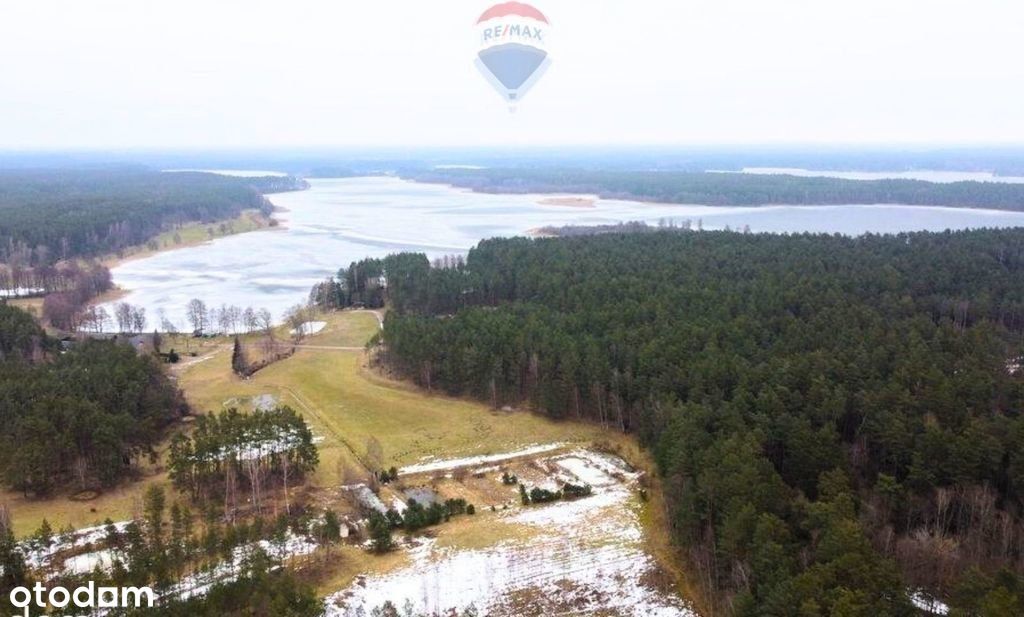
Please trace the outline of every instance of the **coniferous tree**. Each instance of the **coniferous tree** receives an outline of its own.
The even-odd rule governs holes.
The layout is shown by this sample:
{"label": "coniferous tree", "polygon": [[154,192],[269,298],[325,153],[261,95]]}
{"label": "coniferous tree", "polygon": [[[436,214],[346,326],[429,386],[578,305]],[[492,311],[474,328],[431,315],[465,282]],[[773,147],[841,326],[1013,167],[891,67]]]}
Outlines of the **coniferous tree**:
{"label": "coniferous tree", "polygon": [[369,520],[369,530],[372,548],[375,552],[380,553],[388,552],[393,548],[392,525],[384,515],[375,511],[371,513]]}
{"label": "coniferous tree", "polygon": [[231,363],[233,372],[239,376],[246,377],[249,375],[249,366],[239,337],[235,335],[234,339]]}

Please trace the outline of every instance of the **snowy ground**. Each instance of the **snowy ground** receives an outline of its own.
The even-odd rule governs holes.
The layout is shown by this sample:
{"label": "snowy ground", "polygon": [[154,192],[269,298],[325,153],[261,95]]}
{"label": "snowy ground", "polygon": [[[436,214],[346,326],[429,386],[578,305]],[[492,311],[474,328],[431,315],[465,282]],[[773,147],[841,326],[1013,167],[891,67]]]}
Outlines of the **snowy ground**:
{"label": "snowy ground", "polygon": [[[109,572],[115,560],[125,558],[113,549],[100,549],[65,557],[67,553],[89,548],[105,541],[108,535],[105,525],[82,529],[64,536],[57,535],[46,545],[34,540],[29,540],[19,543],[19,548],[25,557],[26,565],[37,574],[44,574],[45,579],[61,574],[87,575],[97,569]],[[213,585],[232,581],[239,575],[246,560],[257,548],[261,549],[274,560],[286,561],[294,557],[310,554],[317,549],[317,544],[303,536],[297,535],[289,531],[281,541],[262,540],[235,548],[230,559],[220,563],[210,569],[194,573],[185,577],[164,593],[163,597],[177,597],[185,599],[206,594]],[[124,521],[113,524],[119,533],[123,533],[131,522]]]}
{"label": "snowy ground", "polygon": [[[19,543],[19,549],[25,557],[26,566],[32,570],[40,570],[50,567],[54,556],[77,549],[82,549],[101,542],[107,538],[106,526],[99,526],[80,529],[69,534],[62,534],[56,533],[47,544],[35,539],[26,540]],[[114,527],[119,533],[123,533],[131,521],[114,522]]]}
{"label": "snowy ground", "polygon": [[65,560],[63,567],[64,572],[76,575],[82,575],[89,574],[97,570],[109,572],[113,567],[113,563],[118,556],[113,550],[107,549],[72,556]]}
{"label": "snowy ground", "polygon": [[326,322],[319,321],[304,322],[298,329],[293,329],[289,332],[293,336],[300,333],[305,336],[310,336],[320,332],[327,326]]}
{"label": "snowy ground", "polygon": [[535,445],[512,452],[490,455],[485,455],[455,459],[436,460],[428,459],[420,463],[399,469],[400,476],[443,471],[449,471],[459,468],[473,467],[490,463],[496,463],[553,451],[565,447],[560,442],[555,444]]}
{"label": "snowy ground", "polygon": [[263,394],[252,397],[252,406],[254,411],[270,411],[278,406],[278,401],[277,397],[271,394]]}
{"label": "snowy ground", "polygon": [[[256,460],[274,454],[287,452],[297,448],[302,444],[302,438],[298,430],[280,430],[277,435],[269,437],[253,437],[244,441],[244,443],[225,446],[210,456],[217,458],[224,459],[234,456],[240,461]],[[317,436],[313,436],[312,443],[319,443],[324,438]]]}
{"label": "snowy ground", "polygon": [[910,598],[913,605],[918,609],[929,615],[943,616],[948,615],[950,610],[948,605],[922,591],[914,591],[910,593]]}
{"label": "snowy ground", "polygon": [[[326,598],[329,617],[349,617],[368,612],[388,600],[403,608],[408,600],[416,611],[434,613],[474,606],[484,615],[537,615],[594,613],[606,615],[689,617],[696,614],[674,594],[658,589],[656,563],[643,549],[643,533],[638,516],[637,476],[621,459],[589,451],[578,450],[537,459],[536,464],[550,475],[552,483],[568,481],[592,486],[594,495],[577,500],[525,507],[492,514],[486,524],[515,526],[526,530],[528,539],[507,541],[482,549],[465,550],[439,546],[428,538],[408,552],[413,564],[388,574],[361,577],[350,587]],[[522,451],[506,455],[473,458],[478,465],[525,456]],[[418,468],[428,473],[452,468],[439,462]],[[551,452],[564,446],[536,447],[534,453]]]}
{"label": "snowy ground", "polygon": [[163,597],[176,597],[182,600],[206,595],[213,586],[235,580],[241,572],[246,560],[257,548],[262,550],[273,559],[283,561],[314,552],[318,545],[304,537],[294,535],[290,530],[282,542],[263,540],[235,548],[230,560],[223,562],[208,570],[185,577],[166,592]]}
{"label": "snowy ground", "polygon": [[11,299],[29,296],[37,296],[45,293],[45,290],[41,288],[15,288],[11,289],[0,289],[0,298],[6,298]]}

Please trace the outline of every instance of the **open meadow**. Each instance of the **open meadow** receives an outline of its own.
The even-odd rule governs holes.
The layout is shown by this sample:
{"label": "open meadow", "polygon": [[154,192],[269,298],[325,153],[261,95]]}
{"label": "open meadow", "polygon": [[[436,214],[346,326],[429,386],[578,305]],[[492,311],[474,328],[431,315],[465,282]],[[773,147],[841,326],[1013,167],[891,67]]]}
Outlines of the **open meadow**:
{"label": "open meadow", "polygon": [[289,405],[304,415],[320,441],[321,464],[314,481],[323,488],[340,483],[339,461],[356,467],[365,458],[367,442],[373,437],[383,446],[383,467],[410,465],[427,459],[482,455],[511,451],[533,445],[559,442],[579,443],[616,438],[596,425],[568,422],[554,422],[532,413],[491,410],[477,402],[426,393],[406,383],[387,380],[368,369],[362,348],[379,326],[376,315],[368,311],[351,311],[322,316],[326,328],[303,341],[293,357],[270,365],[246,380],[233,374],[230,368],[231,349],[224,340],[215,346],[207,342],[200,356],[176,372],[190,404],[200,413],[236,407],[244,411],[273,402]]}
{"label": "open meadow", "polygon": [[[288,404],[305,417],[315,436],[321,464],[294,497],[316,507],[333,509],[350,522],[362,519],[367,509],[352,499],[351,488],[372,482],[369,468],[399,468],[399,480],[376,490],[381,502],[402,512],[414,494],[441,500],[462,499],[475,505],[475,515],[457,517],[412,536],[396,531],[397,551],[374,556],[361,544],[344,543],[303,558],[296,565],[327,600],[331,615],[371,609],[389,595],[403,596],[424,609],[441,611],[448,596],[459,606],[484,604],[501,613],[542,614],[544,610],[590,608],[614,610],[636,605],[665,615],[689,615],[689,607],[673,598],[685,581],[673,563],[662,500],[649,458],[631,438],[593,424],[553,421],[527,411],[493,410],[479,403],[425,392],[406,383],[387,379],[367,366],[366,343],[379,328],[381,315],[370,311],[348,311],[317,316],[317,332],[298,342],[294,355],[269,365],[247,379],[231,372],[233,338],[164,336],[163,349],[180,352],[181,361],[169,369],[196,414],[235,408],[244,411]],[[19,537],[29,535],[46,518],[54,528],[93,526],[108,518],[119,522],[139,515],[142,492],[156,482],[169,487],[164,458],[169,435],[155,464],[142,467],[139,478],[96,496],[58,494],[44,500],[25,499],[14,493],[5,494]],[[501,481],[506,470],[532,486],[556,489],[564,480],[594,483],[595,495],[572,502],[524,506],[516,488]],[[576,589],[559,608],[544,604],[543,597],[564,584]],[[260,357],[263,338],[260,334],[239,337],[248,355]],[[617,591],[624,576],[640,582],[630,596]],[[276,328],[275,337],[283,343],[291,337],[287,326]],[[487,570],[486,582],[475,584],[475,569]],[[629,472],[614,470],[608,461],[619,461]],[[189,430],[186,422],[170,432]]]}

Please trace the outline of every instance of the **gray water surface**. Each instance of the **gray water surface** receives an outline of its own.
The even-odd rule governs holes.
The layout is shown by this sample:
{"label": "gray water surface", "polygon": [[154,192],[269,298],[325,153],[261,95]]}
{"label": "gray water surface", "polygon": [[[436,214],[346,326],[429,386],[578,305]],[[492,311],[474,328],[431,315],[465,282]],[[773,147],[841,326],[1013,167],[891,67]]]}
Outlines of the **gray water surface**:
{"label": "gray water surface", "polygon": [[188,329],[184,308],[191,298],[203,299],[212,309],[223,304],[269,309],[278,321],[286,309],[306,299],[311,286],[357,259],[403,251],[420,251],[432,257],[464,252],[483,238],[520,235],[545,225],[589,225],[641,220],[656,224],[661,220],[702,222],[704,229],[749,227],[752,232],[824,232],[850,234],[1024,226],[1024,213],[970,209],[894,206],[779,206],[752,208],[649,204],[614,200],[599,200],[593,209],[540,204],[542,196],[477,194],[441,185],[418,184],[393,178],[313,179],[309,190],[270,196],[276,205],[286,210],[275,215],[281,222],[281,228],[225,237],[199,246],[177,249],[123,264],[113,270],[114,282],[129,292],[123,300],[146,308],[150,328],[159,326],[161,313],[182,330]]}

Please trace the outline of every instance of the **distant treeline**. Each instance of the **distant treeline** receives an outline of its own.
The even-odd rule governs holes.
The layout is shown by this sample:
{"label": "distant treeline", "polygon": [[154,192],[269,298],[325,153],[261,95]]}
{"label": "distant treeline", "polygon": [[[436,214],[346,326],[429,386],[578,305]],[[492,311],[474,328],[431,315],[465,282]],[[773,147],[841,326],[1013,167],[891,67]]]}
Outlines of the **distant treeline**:
{"label": "distant treeline", "polygon": [[[759,167],[888,172],[919,170],[966,172],[990,172],[1005,176],[1024,176],[1024,148],[1017,146],[907,148],[870,146],[774,146],[746,144],[725,146],[656,146],[646,145],[603,147],[590,145],[573,147],[425,148],[320,149],[306,150],[299,149],[234,152],[135,152],[131,161],[156,169],[253,169],[274,170],[312,177],[364,176],[399,170],[429,169],[439,165],[476,165],[488,167],[570,167],[595,169],[672,170],[682,171],[739,170],[749,167]],[[25,169],[65,167],[93,167],[123,163],[124,155],[105,151],[49,152],[0,152],[0,167]]]}
{"label": "distant treeline", "polygon": [[[381,336],[380,361],[428,388],[479,398],[496,407],[523,403],[554,418],[584,418],[636,434],[654,451],[664,481],[674,535],[692,559],[702,583],[728,612],[745,615],[913,615],[905,589],[923,587],[938,591],[965,614],[1024,614],[1024,376],[1021,359],[1024,330],[1024,230],[902,234],[893,236],[768,235],[673,231],[539,239],[485,240],[465,259],[432,266],[424,255],[403,254],[343,271],[381,273],[389,310]],[[349,282],[345,279],[318,288],[322,298],[347,298]]]}
{"label": "distant treeline", "polygon": [[656,227],[640,221],[629,221],[631,222],[602,225],[581,225],[547,226],[536,229],[536,235],[543,237],[565,237],[595,235],[611,233],[641,233],[674,229],[687,232],[690,228],[685,225],[677,228],[673,222],[671,228],[667,223]]}
{"label": "distant treeline", "polygon": [[132,345],[109,341],[84,341],[59,354],[57,342],[47,337],[30,316],[19,309],[0,303],[0,472],[6,484],[27,494],[41,495],[60,485],[71,485],[82,489],[112,485],[129,473],[135,461],[154,452],[153,447],[168,424],[187,409],[182,397],[152,357],[138,355]]}
{"label": "distant treeline", "polygon": [[913,180],[852,180],[822,177],[808,177],[730,173],[695,173],[675,171],[642,171],[521,168],[517,169],[446,169],[405,173],[406,177],[417,181],[449,184],[482,192],[505,193],[568,193],[597,194],[604,198],[632,199],[657,202],[722,206],[887,204],[1024,210],[1024,184],[967,182],[935,183]]}
{"label": "distant treeline", "polygon": [[239,178],[205,173],[182,172],[168,173],[135,169],[106,170],[0,170],[0,262],[17,269],[52,264],[60,260],[115,252],[145,242],[171,226],[195,221],[208,222],[234,217],[247,209],[258,209],[268,216],[273,206],[262,194],[304,188],[304,181],[288,177]]}

